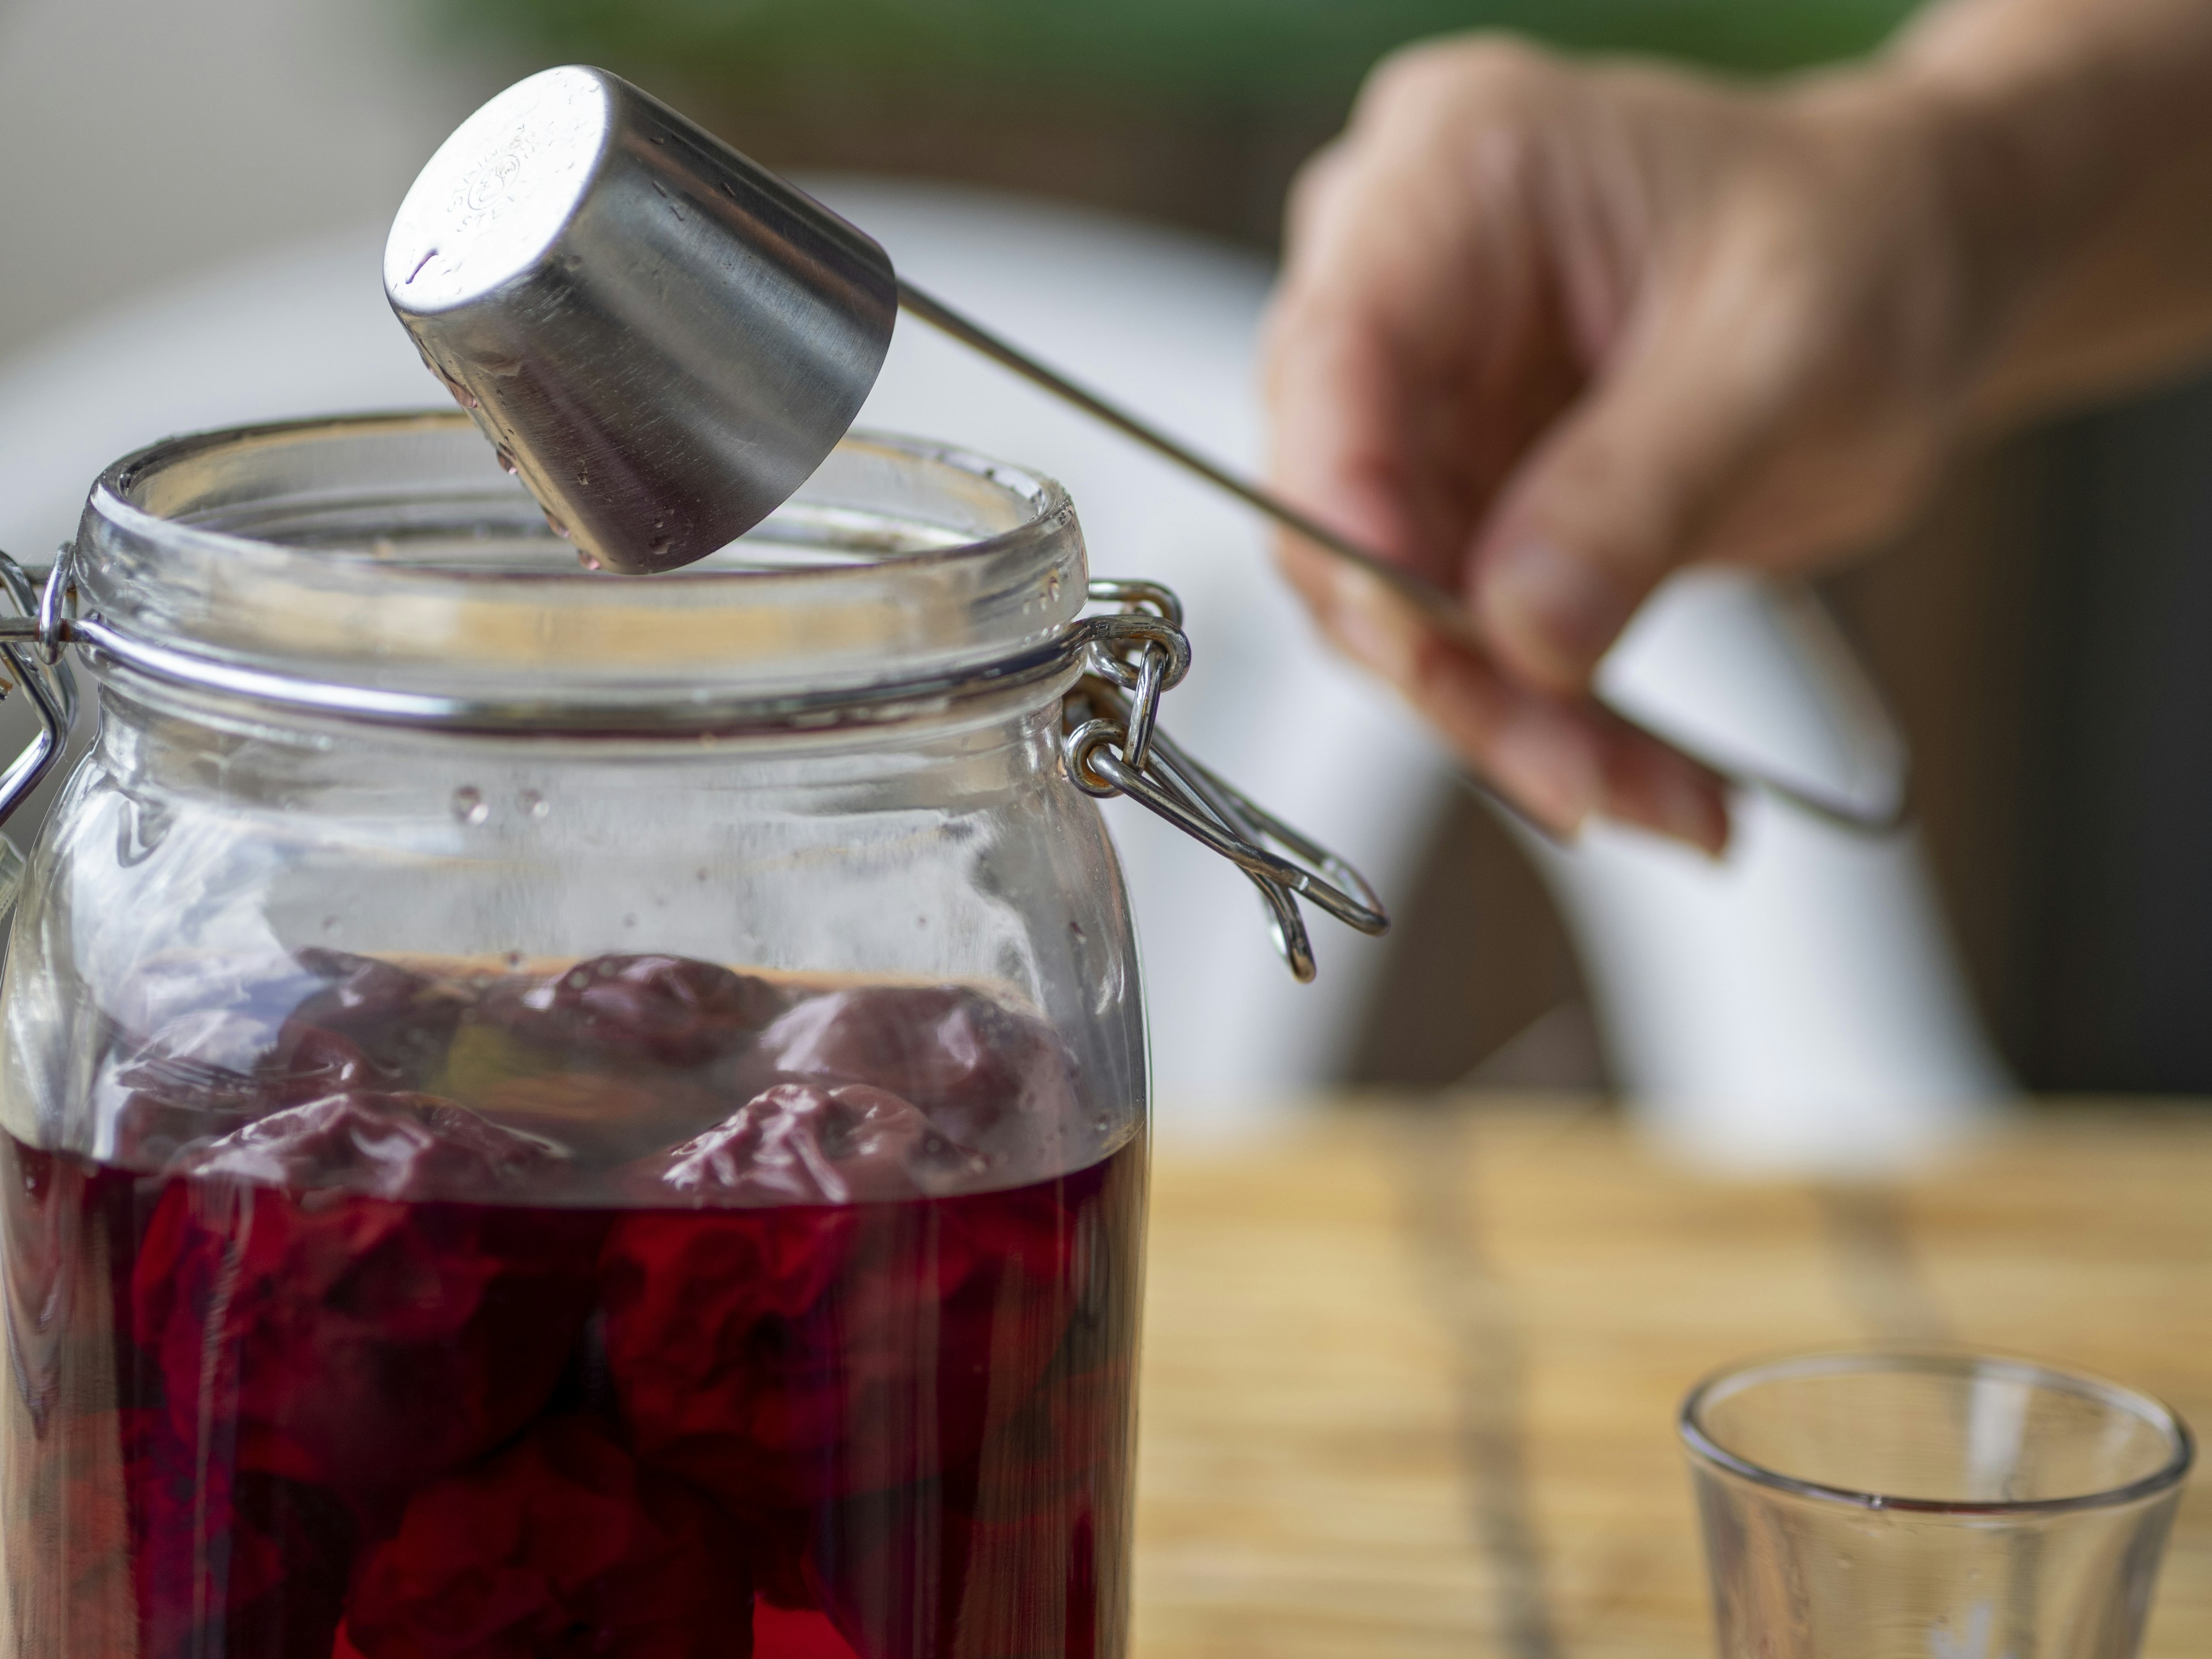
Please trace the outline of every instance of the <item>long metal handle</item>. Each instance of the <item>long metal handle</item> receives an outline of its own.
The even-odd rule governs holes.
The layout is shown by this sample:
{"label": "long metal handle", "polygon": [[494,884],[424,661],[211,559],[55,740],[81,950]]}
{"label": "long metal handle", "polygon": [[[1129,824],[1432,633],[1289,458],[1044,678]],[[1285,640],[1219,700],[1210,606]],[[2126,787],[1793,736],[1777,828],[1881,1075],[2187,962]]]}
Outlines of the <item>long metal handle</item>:
{"label": "long metal handle", "polygon": [[[1043,364],[957,311],[901,278],[898,300],[905,311],[1245,503],[1327,552],[1384,583],[1458,643],[1480,648],[1465,607],[1437,584],[1330,529],[1269,490],[1164,434],[1146,421]],[[1736,764],[1721,764],[1706,757],[1692,756],[1734,785],[1772,795],[1815,817],[1856,833],[1881,836],[1897,830],[1910,812],[1910,794],[1903,776],[1890,799],[1870,804],[1838,799],[1819,788]],[[1486,795],[1496,793],[1478,782]]]}

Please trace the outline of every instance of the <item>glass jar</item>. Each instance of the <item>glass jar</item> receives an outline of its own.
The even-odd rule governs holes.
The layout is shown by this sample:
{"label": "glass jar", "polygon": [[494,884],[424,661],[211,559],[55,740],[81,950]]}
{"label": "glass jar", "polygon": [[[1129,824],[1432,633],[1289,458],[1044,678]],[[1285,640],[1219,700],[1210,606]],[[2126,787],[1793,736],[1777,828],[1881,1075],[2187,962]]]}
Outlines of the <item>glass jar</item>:
{"label": "glass jar", "polygon": [[690,571],[635,582],[586,574],[459,414],[307,422],[173,441],[117,465],[95,486],[70,560],[75,639],[98,682],[99,734],[31,852],[0,1001],[6,1315],[4,1652],[17,1655],[1119,1655],[1124,1648],[1147,1075],[1137,964],[1114,851],[1062,756],[1060,702],[1080,673],[1085,554],[1067,498],[1050,482],[943,448],[855,437],[754,537]]}

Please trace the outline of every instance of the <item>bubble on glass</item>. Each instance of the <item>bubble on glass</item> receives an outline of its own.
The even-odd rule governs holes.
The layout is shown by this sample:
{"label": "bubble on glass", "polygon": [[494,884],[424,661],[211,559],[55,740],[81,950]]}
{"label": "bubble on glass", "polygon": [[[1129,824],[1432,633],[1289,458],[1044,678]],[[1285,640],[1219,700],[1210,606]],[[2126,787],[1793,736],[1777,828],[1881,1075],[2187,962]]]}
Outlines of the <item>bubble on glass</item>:
{"label": "bubble on glass", "polygon": [[454,790],[451,801],[451,811],[458,822],[472,826],[483,824],[489,815],[489,806],[481,791],[473,786],[463,786]]}
{"label": "bubble on glass", "polygon": [[325,915],[320,921],[320,931],[325,935],[335,933],[341,927],[341,920],[337,915]]}
{"label": "bubble on glass", "polygon": [[509,972],[518,972],[524,967],[526,959],[522,952],[518,950],[510,949],[503,954],[501,960],[504,965]]}
{"label": "bubble on glass", "polygon": [[550,804],[540,792],[535,789],[524,789],[519,795],[518,803],[523,813],[532,820],[544,820],[550,813]]}

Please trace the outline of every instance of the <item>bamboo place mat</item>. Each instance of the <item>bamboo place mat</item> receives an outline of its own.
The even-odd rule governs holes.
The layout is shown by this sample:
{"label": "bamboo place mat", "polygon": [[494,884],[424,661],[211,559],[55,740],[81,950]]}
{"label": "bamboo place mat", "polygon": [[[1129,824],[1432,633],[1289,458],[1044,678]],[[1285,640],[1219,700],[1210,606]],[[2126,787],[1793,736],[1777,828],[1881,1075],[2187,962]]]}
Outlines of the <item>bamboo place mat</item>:
{"label": "bamboo place mat", "polygon": [[[1135,1636],[1139,1659],[1431,1656],[1456,1659],[1705,1659],[1712,1652],[1701,1554],[1672,1414],[1691,1382],[1726,1362],[1782,1349],[1887,1336],[1930,1335],[2098,1371],[2154,1392],[2212,1431],[2212,1110],[2083,1105],[2038,1109],[1925,1176],[1891,1189],[1727,1182],[1669,1167],[1595,1105],[1478,1100],[1431,1109],[1346,1104],[1230,1146],[1166,1145],[1155,1160],[1140,1434]],[[2185,1503],[2162,1577],[2147,1651],[2163,1659],[2212,1654],[2212,1480],[2199,1479]]]}

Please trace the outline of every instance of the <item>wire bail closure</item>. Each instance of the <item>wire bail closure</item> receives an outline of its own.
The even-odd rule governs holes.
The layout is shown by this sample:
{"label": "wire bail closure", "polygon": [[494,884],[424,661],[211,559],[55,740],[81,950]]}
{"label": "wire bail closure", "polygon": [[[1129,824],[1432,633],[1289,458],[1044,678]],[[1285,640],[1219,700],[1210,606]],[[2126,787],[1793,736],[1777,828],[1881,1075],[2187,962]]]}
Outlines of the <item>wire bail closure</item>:
{"label": "wire bail closure", "polygon": [[1264,810],[1182,750],[1157,725],[1158,700],[1186,678],[1191,660],[1180,601],[1168,587],[1152,582],[1101,580],[1088,586],[1091,601],[1125,606],[1121,614],[1087,618],[1086,672],[1064,702],[1063,752],[1069,775],[1078,787],[1097,799],[1127,796],[1237,865],[1260,891],[1277,951],[1301,983],[1314,980],[1316,966],[1299,898],[1370,937],[1386,933],[1390,921],[1381,899],[1357,868]]}
{"label": "wire bail closure", "polygon": [[[1187,676],[1192,661],[1180,600],[1164,585],[1134,580],[1096,580],[1088,585],[1091,601],[1122,608],[1084,617],[1057,635],[1018,676],[1024,679],[1079,666],[1080,677],[1063,703],[1063,753],[1068,775],[1094,798],[1128,797],[1239,866],[1261,895],[1276,948],[1298,981],[1312,981],[1316,964],[1299,903],[1301,899],[1365,934],[1380,935],[1390,923],[1372,886],[1346,861],[1274,817],[1183,751],[1158,725],[1158,702]],[[77,708],[77,690],[64,647],[83,642],[127,662],[141,655],[125,637],[97,619],[73,616],[72,548],[64,548],[41,588],[16,561],[0,552],[0,583],[14,614],[0,614],[0,656],[8,669],[0,697],[21,684],[33,703],[41,727],[28,747],[0,772],[0,822],[4,822],[58,763]],[[228,689],[323,711],[377,718],[380,706],[278,677],[258,675]],[[458,705],[405,713],[408,721],[474,729],[482,712]],[[135,665],[167,678],[191,678],[186,665],[149,653]],[[878,689],[891,706],[922,687]],[[15,864],[0,850],[0,890]]]}

